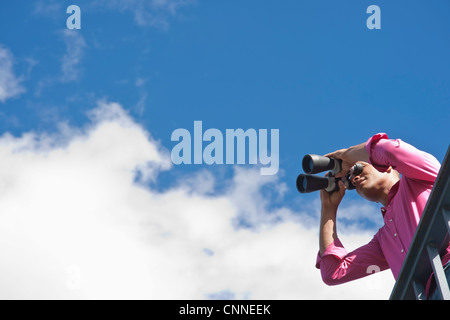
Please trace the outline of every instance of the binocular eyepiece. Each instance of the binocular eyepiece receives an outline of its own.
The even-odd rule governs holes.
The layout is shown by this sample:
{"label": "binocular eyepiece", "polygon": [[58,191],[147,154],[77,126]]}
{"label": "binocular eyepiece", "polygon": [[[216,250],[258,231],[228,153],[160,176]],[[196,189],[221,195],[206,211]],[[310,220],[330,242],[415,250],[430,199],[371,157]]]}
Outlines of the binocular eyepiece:
{"label": "binocular eyepiece", "polygon": [[[362,171],[362,164],[355,164],[350,170],[344,178],[336,178],[335,175],[341,171],[342,165],[342,160],[330,158],[318,155],[310,154],[304,156],[302,162],[302,166],[305,173],[298,176],[296,182],[298,191],[301,193],[308,193],[324,189],[328,192],[332,192],[340,190],[338,183],[341,179],[348,190],[356,189],[355,188],[351,181],[351,176],[360,174]],[[323,177],[315,175],[314,174],[326,171],[329,170],[328,176]]]}

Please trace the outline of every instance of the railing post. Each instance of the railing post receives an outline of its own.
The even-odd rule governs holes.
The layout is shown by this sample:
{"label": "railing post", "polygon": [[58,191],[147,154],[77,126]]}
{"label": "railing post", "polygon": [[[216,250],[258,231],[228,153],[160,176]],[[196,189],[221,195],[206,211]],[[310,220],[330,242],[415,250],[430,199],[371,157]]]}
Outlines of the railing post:
{"label": "railing post", "polygon": [[434,273],[434,277],[436,281],[437,289],[438,289],[443,300],[450,300],[450,292],[449,288],[445,274],[439,254],[439,253],[434,244],[429,243],[427,247],[428,254],[429,256]]}
{"label": "railing post", "polygon": [[442,213],[443,217],[448,229],[449,235],[450,233],[450,208],[448,207],[443,207],[442,209]]}
{"label": "railing post", "polygon": [[425,292],[424,287],[421,283],[414,280],[412,282],[412,286],[414,291],[416,300],[424,300],[425,298]]}

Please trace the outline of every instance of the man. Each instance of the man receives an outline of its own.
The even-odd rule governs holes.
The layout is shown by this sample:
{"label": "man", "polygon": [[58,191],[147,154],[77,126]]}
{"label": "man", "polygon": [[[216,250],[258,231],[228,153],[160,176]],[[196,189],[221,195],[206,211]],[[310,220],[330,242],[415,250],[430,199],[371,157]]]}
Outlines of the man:
{"label": "man", "polygon": [[[440,168],[440,163],[431,155],[419,150],[399,139],[391,141],[385,133],[373,135],[367,142],[346,149],[342,149],[326,155],[326,156],[342,160],[342,171],[335,176],[343,177],[356,162],[364,165],[361,174],[350,177],[359,195],[368,200],[383,204],[381,210],[385,224],[377,232],[369,243],[351,252],[347,252],[337,236],[336,227],[336,216],[338,207],[345,193],[345,186],[340,182],[340,191],[331,193],[322,190],[320,196],[322,205],[319,238],[319,252],[317,258],[316,267],[320,269],[323,281],[329,285],[336,285],[357,279],[372,274],[371,270],[384,270],[390,268],[396,280],[397,278]],[[444,265],[450,261],[450,245],[441,259]]]}

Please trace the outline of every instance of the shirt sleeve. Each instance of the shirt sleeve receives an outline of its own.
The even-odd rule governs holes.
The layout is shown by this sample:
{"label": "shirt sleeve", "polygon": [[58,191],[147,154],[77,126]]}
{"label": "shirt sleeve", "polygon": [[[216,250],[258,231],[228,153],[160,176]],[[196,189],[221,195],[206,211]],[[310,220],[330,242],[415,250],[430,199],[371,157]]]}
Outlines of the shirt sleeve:
{"label": "shirt sleeve", "polygon": [[349,253],[346,250],[338,238],[327,247],[323,255],[317,254],[316,268],[320,269],[322,278],[325,284],[330,285],[337,285],[361,278],[369,275],[376,271],[382,271],[388,269],[389,267],[383,254],[376,234],[369,243]]}
{"label": "shirt sleeve", "polygon": [[377,169],[382,172],[386,171],[389,166],[391,166],[401,174],[409,178],[425,181],[433,184],[440,170],[440,164],[436,158],[430,154],[417,149],[411,145],[399,139],[392,140],[384,133],[379,133],[368,139],[366,143],[366,149],[369,154],[369,162]]}

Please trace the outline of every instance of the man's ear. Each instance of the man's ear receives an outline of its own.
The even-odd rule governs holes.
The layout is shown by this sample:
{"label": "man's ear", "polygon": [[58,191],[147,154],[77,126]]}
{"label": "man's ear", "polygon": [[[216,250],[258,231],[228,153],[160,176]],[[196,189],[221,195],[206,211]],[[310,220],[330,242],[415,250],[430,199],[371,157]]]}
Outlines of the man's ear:
{"label": "man's ear", "polygon": [[397,176],[399,180],[401,176],[400,173],[391,166],[389,166],[386,171],[386,173],[390,174],[392,173],[396,175],[396,178]]}

